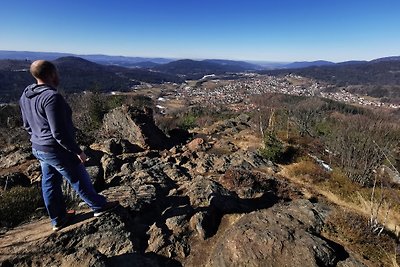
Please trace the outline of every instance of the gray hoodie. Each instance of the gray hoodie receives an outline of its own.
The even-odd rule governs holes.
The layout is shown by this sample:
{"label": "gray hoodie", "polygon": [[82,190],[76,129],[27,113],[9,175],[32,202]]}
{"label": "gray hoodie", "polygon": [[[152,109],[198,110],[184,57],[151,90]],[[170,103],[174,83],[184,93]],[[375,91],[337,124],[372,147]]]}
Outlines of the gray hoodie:
{"label": "gray hoodie", "polygon": [[31,137],[32,147],[40,151],[47,152],[54,152],[66,150],[75,154],[79,154],[82,152],[75,140],[75,136],[74,127],[72,121],[72,113],[71,109],[62,96],[57,90],[47,85],[42,85],[32,84],[25,89],[21,97],[19,102],[22,114],[24,128],[27,130]]}

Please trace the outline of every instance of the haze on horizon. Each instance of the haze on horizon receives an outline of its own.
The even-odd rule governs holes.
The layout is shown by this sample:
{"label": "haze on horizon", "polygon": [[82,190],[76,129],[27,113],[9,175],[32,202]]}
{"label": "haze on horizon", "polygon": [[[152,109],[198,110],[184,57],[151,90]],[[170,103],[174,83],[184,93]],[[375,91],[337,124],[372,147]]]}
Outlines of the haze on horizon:
{"label": "haze on horizon", "polygon": [[242,60],[277,61],[328,60],[336,62],[351,60],[369,60],[385,56],[400,55],[400,35],[398,31],[400,24],[400,0],[365,1],[355,0],[318,1],[314,0],[250,1],[180,1],[176,0],[166,1],[155,0],[121,1],[110,2],[101,0],[73,1],[64,2],[44,0],[40,1],[23,1],[4,0],[1,5],[0,14],[0,50],[51,52],[64,52],[78,54],[98,54],[151,57],[188,58],[196,59],[207,58],[220,58]]}

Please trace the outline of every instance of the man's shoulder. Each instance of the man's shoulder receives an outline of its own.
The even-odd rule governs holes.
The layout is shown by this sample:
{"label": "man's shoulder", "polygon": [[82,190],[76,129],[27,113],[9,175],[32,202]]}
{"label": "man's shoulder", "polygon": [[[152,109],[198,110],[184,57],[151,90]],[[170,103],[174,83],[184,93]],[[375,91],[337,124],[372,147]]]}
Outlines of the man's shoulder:
{"label": "man's shoulder", "polygon": [[47,90],[43,92],[38,96],[39,98],[39,102],[42,102],[44,106],[56,106],[61,105],[62,107],[65,102],[64,98],[60,93],[55,90]]}
{"label": "man's shoulder", "polygon": [[40,95],[41,97],[48,98],[58,98],[63,99],[63,97],[57,90],[50,88],[47,90],[43,91]]}

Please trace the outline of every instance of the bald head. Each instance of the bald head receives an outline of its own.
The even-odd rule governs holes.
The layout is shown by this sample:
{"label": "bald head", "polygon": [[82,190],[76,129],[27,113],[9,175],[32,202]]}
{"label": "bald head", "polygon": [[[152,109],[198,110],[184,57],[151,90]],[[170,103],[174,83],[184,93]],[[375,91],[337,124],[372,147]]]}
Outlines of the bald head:
{"label": "bald head", "polygon": [[49,61],[43,60],[36,60],[31,64],[30,71],[33,77],[37,80],[38,84],[42,83],[47,84],[48,84],[55,87],[58,86],[58,75],[57,70],[54,64]]}

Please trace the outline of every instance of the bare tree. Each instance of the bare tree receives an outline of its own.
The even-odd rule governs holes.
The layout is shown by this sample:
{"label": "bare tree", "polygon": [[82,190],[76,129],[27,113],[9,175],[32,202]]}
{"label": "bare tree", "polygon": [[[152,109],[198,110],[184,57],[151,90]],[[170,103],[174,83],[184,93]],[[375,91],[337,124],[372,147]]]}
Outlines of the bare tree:
{"label": "bare tree", "polygon": [[390,124],[382,120],[376,120],[360,115],[349,117],[337,124],[335,129],[329,139],[326,140],[329,150],[334,151],[338,160],[338,164],[350,179],[362,185],[372,185],[374,177],[374,172],[382,163],[385,157],[378,148],[377,143],[381,149],[390,152],[395,147],[398,141],[396,137],[397,128]]}

